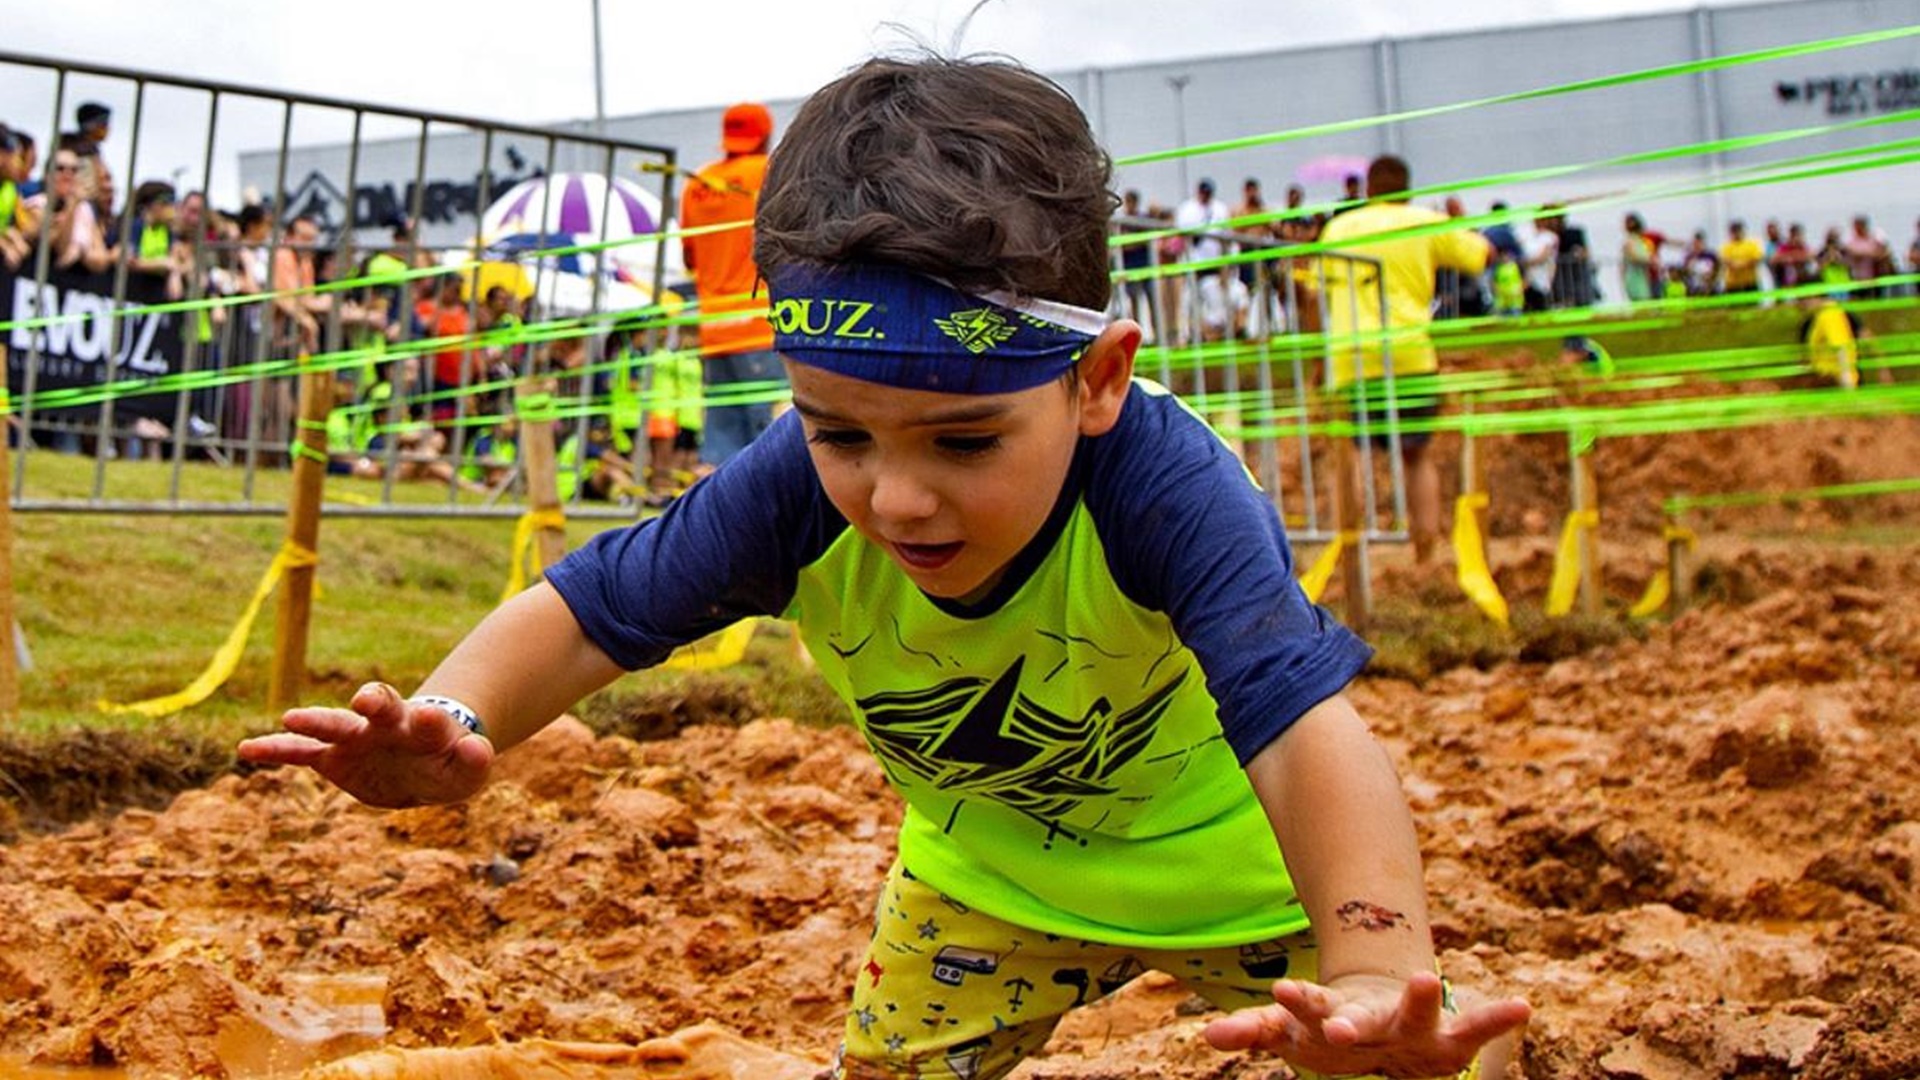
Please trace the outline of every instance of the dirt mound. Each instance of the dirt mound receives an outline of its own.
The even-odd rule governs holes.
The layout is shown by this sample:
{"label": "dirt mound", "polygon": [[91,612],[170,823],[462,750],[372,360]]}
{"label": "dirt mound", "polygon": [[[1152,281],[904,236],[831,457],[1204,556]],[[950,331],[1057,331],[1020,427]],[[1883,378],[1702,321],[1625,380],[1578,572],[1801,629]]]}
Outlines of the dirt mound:
{"label": "dirt mound", "polygon": [[[682,727],[672,738],[643,743],[564,720],[503,761],[499,780],[464,806],[377,814],[291,769],[224,777],[158,811],[137,809],[0,849],[0,1050],[59,1065],[120,1064],[138,1075],[265,1075],[298,1063],[342,1062],[328,1076],[402,1077],[504,1068],[530,1075],[638,1075],[626,1050],[713,1021],[753,1046],[708,1039],[718,1062],[757,1052],[818,1066],[834,1042],[900,812],[855,733],[776,720]],[[1538,1010],[1524,1050],[1527,1075],[1540,1078],[1911,1077],[1920,935],[1920,563],[1907,550],[1718,543],[1702,563],[1747,584],[1679,621],[1556,660],[1456,669],[1418,686],[1389,678],[1362,681],[1353,694],[1398,761],[1425,840],[1437,942],[1456,981],[1526,995]],[[1198,1037],[1202,1009],[1173,981],[1154,975],[1069,1020],[1023,1077],[1267,1077],[1277,1065],[1216,1055]]]}
{"label": "dirt mound", "polygon": [[79,729],[55,738],[0,735],[0,843],[16,838],[22,830],[46,830],[128,807],[159,808],[182,790],[203,786],[232,767],[232,746],[182,731],[157,738],[150,734]]}

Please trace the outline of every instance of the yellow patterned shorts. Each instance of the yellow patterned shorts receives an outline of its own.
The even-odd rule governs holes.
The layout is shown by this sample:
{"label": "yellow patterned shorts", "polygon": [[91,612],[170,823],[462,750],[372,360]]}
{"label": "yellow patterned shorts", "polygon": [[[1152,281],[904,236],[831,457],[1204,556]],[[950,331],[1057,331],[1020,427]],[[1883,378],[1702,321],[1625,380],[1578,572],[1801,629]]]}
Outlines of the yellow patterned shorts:
{"label": "yellow patterned shorts", "polygon": [[[843,1080],[995,1080],[1042,1047],[1067,1010],[1101,999],[1150,969],[1165,972],[1228,1012],[1272,1002],[1272,983],[1281,978],[1313,980],[1317,974],[1317,948],[1308,934],[1240,947],[1162,951],[1091,943],[1032,931],[973,910],[910,876],[897,861],[888,875],[877,909],[875,930],[864,967],[857,972],[847,1024],[833,1076]],[[1478,1065],[1464,1071],[1457,1080],[1478,1080]]]}

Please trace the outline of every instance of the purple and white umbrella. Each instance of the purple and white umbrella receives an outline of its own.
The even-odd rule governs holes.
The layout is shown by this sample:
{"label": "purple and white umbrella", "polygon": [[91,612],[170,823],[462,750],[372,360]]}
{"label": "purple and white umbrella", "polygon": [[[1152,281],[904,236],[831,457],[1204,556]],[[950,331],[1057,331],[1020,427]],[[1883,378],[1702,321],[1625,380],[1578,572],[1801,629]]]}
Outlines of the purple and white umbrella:
{"label": "purple and white umbrella", "polygon": [[[658,197],[633,181],[616,177],[609,192],[606,176],[596,173],[560,173],[519,182],[491,204],[481,216],[481,243],[486,246],[537,238],[536,249],[619,241],[658,234],[666,225]],[[642,240],[609,248],[598,258],[584,253],[569,257],[570,265],[559,269],[591,276],[600,267],[607,275],[644,286],[653,281],[653,265],[665,247],[667,276],[685,275],[679,267],[678,243]]]}
{"label": "purple and white umbrella", "polygon": [[605,176],[595,173],[560,173],[519,182],[491,204],[481,217],[481,236],[486,240],[517,234],[564,234],[579,237],[579,242],[594,242],[604,238],[611,241],[658,232],[664,220],[658,198],[633,181],[615,177],[610,198]]}

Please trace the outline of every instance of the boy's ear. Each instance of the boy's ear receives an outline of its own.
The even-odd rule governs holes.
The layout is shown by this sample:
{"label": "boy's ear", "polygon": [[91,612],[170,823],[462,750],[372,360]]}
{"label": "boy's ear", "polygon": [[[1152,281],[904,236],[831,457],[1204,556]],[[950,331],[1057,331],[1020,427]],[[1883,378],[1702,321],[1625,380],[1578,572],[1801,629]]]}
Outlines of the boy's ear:
{"label": "boy's ear", "polygon": [[1088,348],[1079,361],[1080,431],[1083,435],[1096,436],[1106,433],[1117,423],[1130,389],[1136,353],[1142,341],[1142,328],[1132,320],[1121,319],[1112,322]]}

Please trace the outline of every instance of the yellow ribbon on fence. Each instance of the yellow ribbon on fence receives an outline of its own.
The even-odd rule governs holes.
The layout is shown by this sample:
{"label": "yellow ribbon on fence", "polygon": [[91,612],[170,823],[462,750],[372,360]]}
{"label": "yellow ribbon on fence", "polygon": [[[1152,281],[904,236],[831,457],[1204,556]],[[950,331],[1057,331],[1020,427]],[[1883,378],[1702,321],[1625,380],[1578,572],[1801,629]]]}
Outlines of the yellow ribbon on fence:
{"label": "yellow ribbon on fence", "polygon": [[267,569],[241,616],[206,668],[186,687],[177,693],[127,704],[100,701],[97,706],[104,712],[115,714],[131,713],[156,718],[183,711],[203,701],[228,680],[236,668],[261,607],[288,569],[318,565],[318,555],[287,540]]}
{"label": "yellow ribbon on fence", "polygon": [[542,528],[564,529],[567,519],[562,511],[555,509],[527,511],[517,520],[510,557],[509,575],[501,596],[501,603],[524,590],[530,577],[543,572],[544,567],[538,565],[536,552],[532,543],[535,530]]}
{"label": "yellow ribbon on fence", "polygon": [[1318,603],[1332,577],[1345,547],[1351,543],[1358,543],[1358,532],[1339,532],[1316,559],[1312,566],[1299,579],[1300,586],[1310,603]]}
{"label": "yellow ribbon on fence", "polygon": [[1509,626],[1509,607],[1493,579],[1486,558],[1477,512],[1488,507],[1489,497],[1486,492],[1470,492],[1459,495],[1456,504],[1452,537],[1456,560],[1456,581],[1469,600],[1491,619],[1503,627]]}
{"label": "yellow ribbon on fence", "polygon": [[1648,618],[1656,614],[1666,606],[1671,594],[1671,583],[1669,570],[1663,566],[1654,573],[1641,597],[1630,609],[1629,616],[1636,619]]}
{"label": "yellow ribbon on fence", "polygon": [[1580,510],[1569,513],[1564,523],[1545,606],[1547,616],[1563,616],[1571,612],[1580,584],[1579,547],[1582,532],[1596,530],[1599,522],[1598,510]]}
{"label": "yellow ribbon on fence", "polygon": [[716,633],[677,649],[659,666],[667,669],[685,671],[706,671],[731,666],[741,661],[760,620],[756,619],[743,619]]}
{"label": "yellow ribbon on fence", "polygon": [[[1662,567],[1654,574],[1642,596],[1629,611],[1630,617],[1638,619],[1652,617],[1667,605],[1671,595],[1671,576],[1669,567]],[[1669,524],[1663,528],[1663,539],[1669,544],[1678,541],[1691,551],[1697,541],[1696,534],[1688,528]]]}

